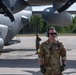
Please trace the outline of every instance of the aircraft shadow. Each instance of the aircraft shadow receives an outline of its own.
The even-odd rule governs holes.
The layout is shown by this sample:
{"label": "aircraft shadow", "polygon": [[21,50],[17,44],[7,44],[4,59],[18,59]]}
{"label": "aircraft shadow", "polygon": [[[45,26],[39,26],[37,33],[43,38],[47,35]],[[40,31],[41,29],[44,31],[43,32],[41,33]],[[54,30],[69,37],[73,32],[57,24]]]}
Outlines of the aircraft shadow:
{"label": "aircraft shadow", "polygon": [[[17,68],[39,68],[38,59],[0,59],[0,67],[4,67]],[[76,61],[74,60],[67,60],[67,63],[65,71],[67,69],[76,69]],[[35,71],[23,70],[24,72],[28,72],[33,74],[34,75],[41,75],[41,74],[40,70],[36,72]],[[76,73],[76,71],[71,71],[73,72],[68,71],[70,72],[66,72],[63,74],[68,74],[68,75],[72,73]]]}
{"label": "aircraft shadow", "polygon": [[[26,53],[27,51],[31,52],[29,51],[37,51],[34,49],[2,49],[4,50],[0,51],[0,53],[7,53],[15,51],[19,51],[23,52],[21,51],[25,52],[25,55],[23,56],[28,58],[26,59],[11,59],[11,57],[8,59],[0,59],[0,67],[27,67],[25,68],[29,67],[34,68],[35,66],[35,68],[39,67],[38,63],[38,59],[37,58],[35,59],[28,59],[29,55],[31,58],[33,55],[37,55],[35,53],[31,54],[32,53],[28,54]],[[18,56],[17,55],[17,57],[18,57]]]}
{"label": "aircraft shadow", "polygon": [[[9,48],[11,49],[6,49],[0,50],[0,53],[7,53],[15,51],[36,51],[36,49],[13,49]],[[71,51],[73,49],[68,49],[66,50]]]}
{"label": "aircraft shadow", "polygon": [[36,72],[34,71],[26,71],[33,74],[31,75],[43,75],[40,71],[40,70]]}
{"label": "aircraft shadow", "polygon": [[[67,60],[67,62],[65,70],[71,69],[69,70],[71,71],[66,72],[68,71],[64,72],[64,74],[68,74],[69,75],[73,73],[76,73],[76,60]],[[73,69],[75,70],[72,70]]]}
{"label": "aircraft shadow", "polygon": [[[29,58],[25,59],[0,59],[0,67],[4,67],[15,68],[39,68],[40,67],[38,62],[38,58],[32,59],[27,59]],[[76,70],[76,60],[67,60],[67,62],[65,70],[70,69],[75,69]],[[9,52],[8,53],[12,51],[26,51],[24,52],[29,51],[35,51],[35,49],[4,49],[3,53]],[[32,73],[32,75],[42,75],[40,71],[40,70],[36,72],[34,71],[26,70],[28,71],[24,70],[22,71]],[[68,75],[72,73],[76,73],[76,71],[70,71],[68,72],[64,72],[64,74],[68,74]],[[31,56],[35,54],[31,54],[31,53],[28,55],[26,56]],[[0,74],[3,75],[8,75],[6,74]],[[22,75],[23,75],[25,74],[20,74]],[[16,75],[17,75],[17,74],[13,74]],[[12,73],[11,75],[13,75]],[[18,74],[18,75],[19,75],[19,74]]]}
{"label": "aircraft shadow", "polygon": [[9,48],[11,49],[6,49],[0,50],[0,53],[7,53],[15,51],[36,51],[36,49],[13,49]]}
{"label": "aircraft shadow", "polygon": [[[9,67],[9,68],[39,68],[39,63],[38,63],[38,59],[16,59],[16,60],[15,59],[0,59],[0,67]],[[32,73],[30,75],[32,74],[32,75],[43,75],[41,74],[40,70],[37,71],[30,71],[30,70],[22,70],[24,72]],[[11,75],[25,75],[25,74],[11,74]],[[1,75],[7,75],[7,74],[1,74]],[[9,74],[8,74],[9,75]]]}
{"label": "aircraft shadow", "polygon": [[39,67],[38,60],[39,59],[0,59],[0,67],[9,67],[16,68],[14,67],[25,68],[38,68]]}

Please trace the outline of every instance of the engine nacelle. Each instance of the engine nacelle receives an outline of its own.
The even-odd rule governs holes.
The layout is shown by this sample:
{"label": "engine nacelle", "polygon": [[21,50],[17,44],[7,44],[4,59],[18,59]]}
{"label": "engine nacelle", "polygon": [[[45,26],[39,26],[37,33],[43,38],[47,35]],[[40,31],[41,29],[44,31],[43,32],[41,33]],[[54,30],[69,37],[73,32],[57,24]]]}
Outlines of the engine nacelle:
{"label": "engine nacelle", "polygon": [[52,7],[50,7],[45,9],[44,10],[42,14],[43,20],[47,23],[52,24],[50,25],[63,26],[67,26],[71,24],[72,22],[72,18],[71,14],[65,11],[61,13],[53,13],[57,10]]}

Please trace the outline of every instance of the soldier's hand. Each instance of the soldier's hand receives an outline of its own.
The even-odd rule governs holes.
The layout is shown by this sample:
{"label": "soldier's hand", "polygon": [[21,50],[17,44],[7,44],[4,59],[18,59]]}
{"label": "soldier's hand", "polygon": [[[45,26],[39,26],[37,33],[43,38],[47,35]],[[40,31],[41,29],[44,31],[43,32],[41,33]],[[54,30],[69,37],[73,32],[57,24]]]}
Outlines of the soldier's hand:
{"label": "soldier's hand", "polygon": [[41,73],[45,73],[46,72],[45,65],[40,65]]}
{"label": "soldier's hand", "polygon": [[61,65],[60,70],[61,72],[64,71],[65,65],[66,64],[62,64],[62,67]]}

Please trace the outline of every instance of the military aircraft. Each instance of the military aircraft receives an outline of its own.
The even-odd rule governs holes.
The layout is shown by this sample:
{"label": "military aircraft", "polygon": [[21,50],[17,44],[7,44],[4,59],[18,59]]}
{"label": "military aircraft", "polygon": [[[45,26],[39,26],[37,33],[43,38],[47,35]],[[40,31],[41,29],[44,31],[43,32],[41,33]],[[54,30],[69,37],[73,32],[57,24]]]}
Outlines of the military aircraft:
{"label": "military aircraft", "polygon": [[0,20],[0,48],[1,50],[4,46],[5,45],[9,45],[14,43],[15,42],[15,43],[20,41],[13,41],[12,42],[13,37],[17,35],[16,34],[20,33],[19,32],[24,26],[25,25],[28,23],[29,23],[30,19],[32,15],[32,12],[30,10],[26,10],[30,8],[29,7],[24,10],[17,13],[13,15],[15,20],[13,21],[15,22],[11,22],[9,18],[4,16],[5,15],[0,14],[1,19]]}
{"label": "military aircraft", "polygon": [[[53,7],[52,8],[47,8],[43,11],[43,14],[44,15],[43,18],[46,21],[45,18],[46,16],[45,15],[48,14],[48,11],[50,14],[52,14],[56,16],[54,13],[55,11],[58,11],[59,13],[67,9],[67,8],[70,7],[72,4],[75,3],[76,0],[0,0],[0,13],[4,14],[4,15],[7,15],[11,20],[13,22],[14,21],[14,16],[13,16],[14,13],[16,13],[24,9],[25,7],[27,7],[27,6],[38,6],[38,5],[53,5]],[[65,16],[67,16],[68,19],[68,16],[70,16],[70,14],[68,14],[65,12],[62,13],[61,16],[62,14],[66,14]],[[57,14],[57,17],[59,16],[60,17],[60,15],[59,14]],[[67,15],[69,15],[67,16]],[[13,13],[13,14],[12,13]],[[48,22],[48,21],[47,22]]]}
{"label": "military aircraft", "polygon": [[[71,0],[67,1],[69,0],[0,0],[0,19],[1,17],[0,22],[0,49],[1,49],[5,46],[3,45],[10,44],[10,42],[15,35],[20,31],[22,27],[28,23],[29,23],[29,21],[32,15],[32,11],[31,7],[34,6],[49,5],[53,5],[53,7],[45,8],[46,9],[42,11],[42,18],[43,18],[45,22],[55,25],[69,25],[71,23],[72,19],[71,14],[66,11],[64,11],[76,1],[74,0],[75,1]],[[67,6],[67,5],[69,2],[73,2],[71,4]],[[59,13],[56,13],[57,12]]]}

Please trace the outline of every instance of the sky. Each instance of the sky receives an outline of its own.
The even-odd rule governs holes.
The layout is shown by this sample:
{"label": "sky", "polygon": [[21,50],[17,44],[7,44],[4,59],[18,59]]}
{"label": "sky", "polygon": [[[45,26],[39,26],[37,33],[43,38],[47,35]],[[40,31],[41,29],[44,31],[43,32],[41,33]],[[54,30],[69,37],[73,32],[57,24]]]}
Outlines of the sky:
{"label": "sky", "polygon": [[[49,5],[45,6],[35,6],[31,7],[33,8],[33,11],[40,11],[45,9],[46,8],[51,6],[52,5]],[[66,10],[73,10],[74,11],[75,10],[76,12],[76,3],[74,3],[71,7]]]}

